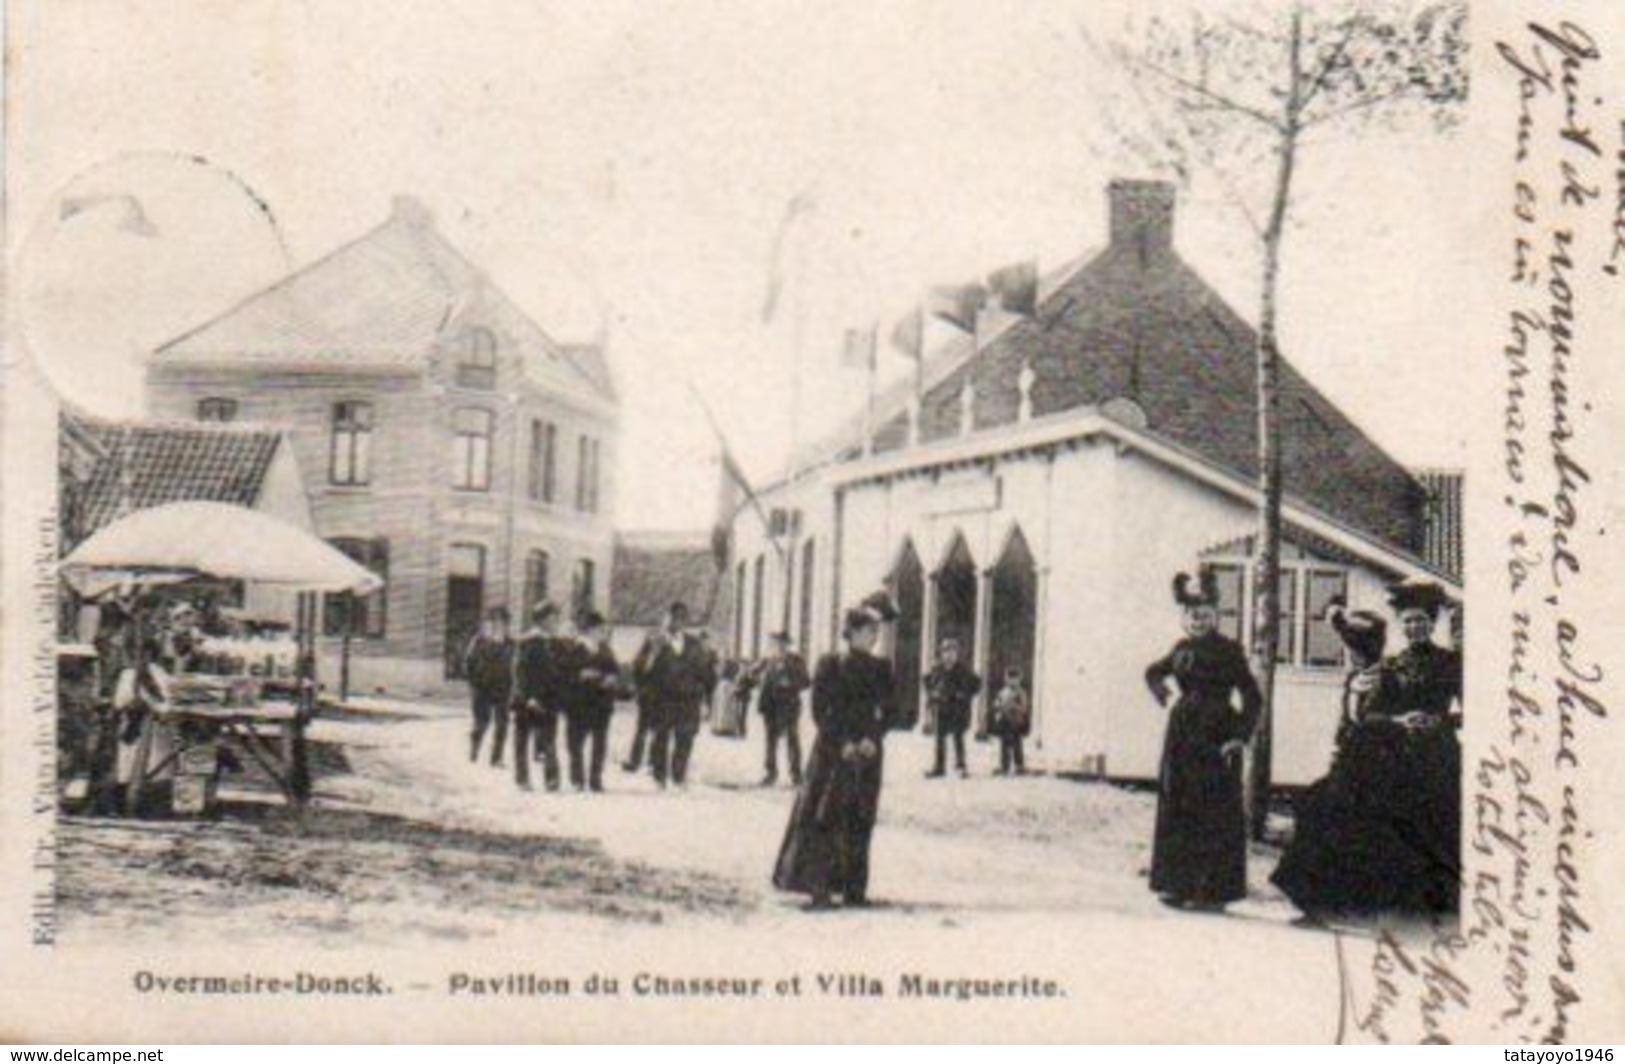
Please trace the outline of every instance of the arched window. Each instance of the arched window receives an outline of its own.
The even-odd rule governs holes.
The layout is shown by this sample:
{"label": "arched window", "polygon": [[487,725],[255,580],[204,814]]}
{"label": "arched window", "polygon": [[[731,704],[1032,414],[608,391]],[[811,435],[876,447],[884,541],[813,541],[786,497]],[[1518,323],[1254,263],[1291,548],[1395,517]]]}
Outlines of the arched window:
{"label": "arched window", "polygon": [[468,333],[465,349],[458,366],[457,381],[459,386],[473,389],[490,390],[496,387],[496,339],[489,329],[477,328]]}

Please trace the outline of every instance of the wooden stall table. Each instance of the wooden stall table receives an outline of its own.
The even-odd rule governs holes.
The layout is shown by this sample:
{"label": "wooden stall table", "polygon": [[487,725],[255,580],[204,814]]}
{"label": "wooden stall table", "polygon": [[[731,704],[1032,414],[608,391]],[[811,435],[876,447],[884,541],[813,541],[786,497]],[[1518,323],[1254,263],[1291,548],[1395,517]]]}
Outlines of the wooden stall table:
{"label": "wooden stall table", "polygon": [[[304,737],[308,713],[295,701],[269,700],[249,704],[233,705],[201,701],[179,702],[164,701],[152,707],[144,720],[134,753],[126,795],[126,814],[136,815],[149,784],[171,766],[177,764],[187,749],[218,742],[221,736],[232,737],[276,785],[289,805],[301,810],[308,799],[310,787]],[[153,765],[152,750],[159,727],[167,728],[175,747]],[[208,734],[207,740],[187,739],[188,732]],[[189,730],[188,724],[200,726]]]}

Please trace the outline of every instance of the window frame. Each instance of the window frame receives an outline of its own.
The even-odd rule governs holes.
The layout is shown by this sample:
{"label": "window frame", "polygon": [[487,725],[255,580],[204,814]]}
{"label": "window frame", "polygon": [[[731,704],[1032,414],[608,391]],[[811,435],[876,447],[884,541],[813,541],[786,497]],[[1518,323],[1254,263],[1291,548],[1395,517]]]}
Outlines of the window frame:
{"label": "window frame", "polygon": [[816,592],[816,564],[817,558],[816,537],[808,536],[801,548],[798,614],[798,646],[803,657],[810,657],[814,620],[814,600]]}
{"label": "window frame", "polygon": [[[388,602],[389,542],[387,537],[335,536],[325,542],[385,581],[379,588],[364,595],[357,595],[352,592],[327,593],[322,596],[321,630],[324,637],[341,638],[347,634],[353,639],[374,641],[388,639]],[[361,625],[356,623],[358,615],[362,620]]]}
{"label": "window frame", "polygon": [[494,334],[489,328],[477,327],[469,331],[466,340],[460,351],[456,369],[456,382],[458,387],[471,390],[492,391],[497,387],[497,357],[498,345]]}
{"label": "window frame", "polygon": [[[197,400],[194,408],[195,420],[202,423],[225,424],[236,422],[239,418],[241,403],[237,398],[222,396],[206,396]],[[223,412],[223,416],[215,416],[210,412],[216,410]]]}
{"label": "window frame", "polygon": [[577,452],[576,477],[574,495],[574,508],[579,512],[587,512],[586,499],[586,489],[589,460],[589,437],[583,433],[578,435]]}
{"label": "window frame", "polygon": [[733,634],[733,656],[737,659],[744,657],[747,586],[749,562],[742,558],[736,562],[735,571]]}
{"label": "window frame", "polygon": [[[370,486],[371,481],[372,436],[376,426],[375,406],[370,400],[347,399],[332,402],[329,415],[328,483],[333,486],[352,488]],[[344,472],[341,476],[341,457]]]}
{"label": "window frame", "polygon": [[[1338,656],[1335,662],[1311,660],[1309,650],[1311,625],[1323,622],[1309,615],[1309,585],[1318,576],[1336,577],[1341,583],[1340,592],[1347,598],[1353,567],[1316,558],[1306,557],[1281,560],[1280,577],[1283,585],[1290,584],[1291,596],[1281,595],[1278,604],[1280,619],[1276,666],[1308,673],[1330,673],[1347,669],[1347,649],[1337,640]],[[1221,612],[1219,630],[1250,649],[1256,636],[1256,616],[1257,600],[1254,560],[1226,556],[1203,561],[1202,568],[1223,572],[1239,570],[1241,575],[1240,594],[1240,636],[1236,638],[1229,610]]]}
{"label": "window frame", "polygon": [[589,610],[596,609],[597,575],[595,559],[583,557],[577,559],[572,569],[571,585],[571,608],[572,618],[578,621]]}
{"label": "window frame", "polygon": [[[1310,670],[1345,669],[1348,665],[1348,649],[1327,621],[1310,613],[1310,589],[1317,577],[1335,577],[1339,585],[1329,598],[1340,594],[1347,601],[1351,572],[1345,567],[1339,567],[1322,563],[1308,562],[1301,567],[1302,633],[1299,645],[1299,667]],[[1310,635],[1312,626],[1319,624],[1331,631],[1331,643],[1336,649],[1336,658],[1332,661],[1312,660]]]}
{"label": "window frame", "polygon": [[540,548],[528,550],[525,557],[524,588],[525,601],[521,604],[525,615],[548,597],[550,592],[551,566],[551,553]]}
{"label": "window frame", "polygon": [[756,555],[752,566],[753,584],[751,603],[752,617],[751,660],[759,660],[762,654],[763,636],[763,623],[765,603],[766,553]]}
{"label": "window frame", "polygon": [[[496,417],[493,411],[483,407],[463,406],[452,409],[451,459],[452,469],[451,485],[454,490],[469,492],[490,492],[492,484],[493,453],[496,433]],[[462,419],[466,415],[477,415],[483,422],[483,430],[472,430],[465,428]]]}

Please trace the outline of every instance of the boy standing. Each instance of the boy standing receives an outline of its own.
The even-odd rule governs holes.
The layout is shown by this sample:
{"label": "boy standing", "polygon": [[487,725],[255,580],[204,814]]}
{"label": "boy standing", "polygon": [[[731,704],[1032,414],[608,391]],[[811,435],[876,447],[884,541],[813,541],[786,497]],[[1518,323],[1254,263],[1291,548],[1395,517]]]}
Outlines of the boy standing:
{"label": "boy standing", "polygon": [[1021,671],[1015,667],[1006,671],[1004,683],[996,697],[993,706],[991,731],[998,737],[1000,745],[1000,775],[1025,775],[1024,754],[1024,738],[1029,733],[1031,721],[1030,701],[1024,688]]}

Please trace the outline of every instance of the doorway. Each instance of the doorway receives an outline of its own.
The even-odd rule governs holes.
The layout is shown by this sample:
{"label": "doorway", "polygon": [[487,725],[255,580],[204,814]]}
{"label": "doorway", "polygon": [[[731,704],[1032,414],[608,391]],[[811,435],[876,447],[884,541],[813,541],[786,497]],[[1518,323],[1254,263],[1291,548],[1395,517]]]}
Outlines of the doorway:
{"label": "doorway", "polygon": [[921,659],[923,650],[925,581],[923,566],[911,540],[906,540],[889,580],[889,589],[897,606],[899,615],[893,629],[892,662],[897,684],[899,718],[896,726],[901,729],[913,729],[918,723],[921,710]]}
{"label": "doorway", "polygon": [[445,629],[445,675],[447,679],[464,679],[463,658],[465,649],[480,625],[484,602],[483,597],[486,559],[484,547],[472,544],[452,544],[450,548],[446,592]]}
{"label": "doorway", "polygon": [[988,690],[993,694],[999,690],[1009,669],[1019,669],[1030,700],[1036,682],[1033,675],[1036,640],[1037,575],[1035,561],[1027,542],[1018,526],[1011,534],[991,576],[991,603]]}
{"label": "doorway", "polygon": [[955,639],[959,644],[962,661],[972,662],[975,654],[978,586],[978,576],[975,562],[962,535],[956,534],[948,555],[934,577],[936,584],[936,615],[935,636],[938,646],[945,639]]}

